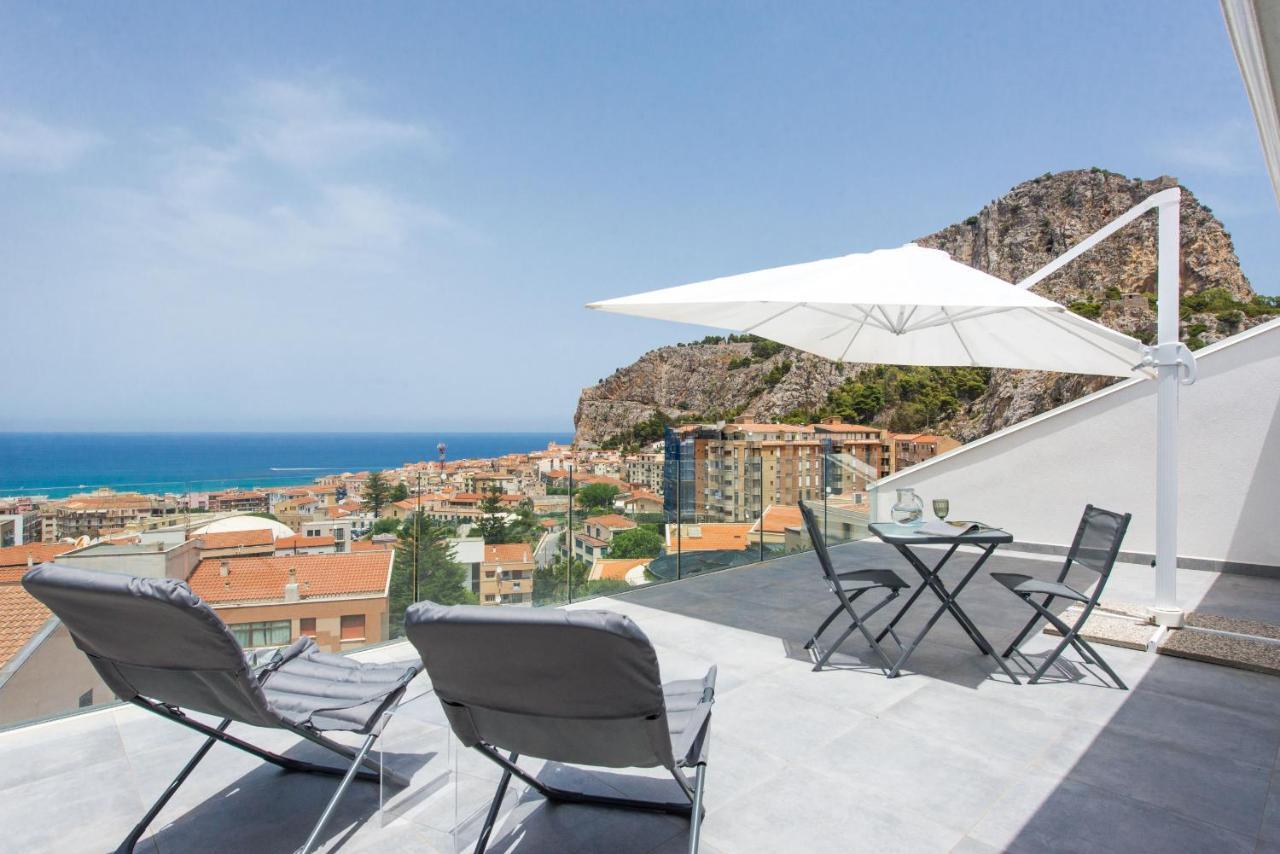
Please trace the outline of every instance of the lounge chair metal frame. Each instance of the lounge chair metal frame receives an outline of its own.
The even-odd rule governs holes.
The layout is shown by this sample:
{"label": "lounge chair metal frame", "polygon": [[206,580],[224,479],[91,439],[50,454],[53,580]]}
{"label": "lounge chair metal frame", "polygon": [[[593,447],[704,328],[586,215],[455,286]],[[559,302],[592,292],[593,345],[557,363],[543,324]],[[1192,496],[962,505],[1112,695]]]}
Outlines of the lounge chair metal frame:
{"label": "lounge chair metal frame", "polygon": [[[844,642],[855,630],[860,632],[884,663],[881,668],[886,675],[894,675],[897,669],[895,663],[882,648],[879,642],[887,631],[901,647],[902,643],[891,625],[877,637],[866,627],[866,620],[899,597],[901,590],[911,586],[893,571],[885,569],[862,569],[839,573],[835,569],[814,512],[802,501],[799,507],[828,587],[840,602],[818,627],[803,648],[819,654],[813,670],[820,671]],[[824,651],[820,648],[819,637],[842,612],[851,618],[851,624],[840,637]],[[887,590],[885,598],[860,615],[853,604],[866,593],[876,590]]]}
{"label": "lounge chair metal frame", "polygon": [[[490,744],[480,743],[472,747],[501,767],[503,772],[481,829],[474,853],[481,854],[486,851],[490,836],[500,814],[501,805],[513,775],[551,802],[581,804],[661,813],[690,819],[690,854],[697,854],[701,820],[704,814],[702,803],[707,763],[699,762],[695,767],[695,779],[692,785],[678,769],[670,772],[688,800],[676,802],[635,799],[597,795],[550,786],[518,766],[518,754],[513,751],[506,757]],[[707,688],[703,701],[710,703],[713,698],[713,689]]]}
{"label": "lounge chair metal frame", "polygon": [[[320,765],[274,753],[226,732],[233,719],[225,718],[214,728],[190,717],[179,707],[135,697],[128,702],[208,737],[116,850],[116,854],[132,852],[152,822],[213,746],[219,742],[241,750],[290,772],[303,772],[342,778],[303,846],[298,850],[305,854],[313,849],[339,802],[355,779],[377,783],[384,779],[399,787],[407,786],[409,780],[367,757],[381,730],[381,724],[366,737],[360,748],[355,749],[329,739],[313,728],[281,722],[282,727],[351,761],[347,768]],[[393,694],[391,703],[382,716],[389,716],[398,704],[407,684]]]}
{"label": "lounge chair metal frame", "polygon": [[[699,845],[716,668],[712,666],[702,679],[661,683],[656,654],[646,635],[626,616],[608,611],[441,606],[426,601],[411,606],[405,616],[406,635],[418,650],[455,736],[503,770],[479,832],[475,853],[486,851],[513,776],[553,803],[581,804],[662,813],[690,819],[688,851],[696,854]],[[613,768],[664,767],[676,782],[684,799],[668,801],[608,796],[558,788],[538,778],[517,764],[523,754],[550,762]]]}
{"label": "lounge chair metal frame", "polygon": [[[1002,654],[1002,658],[1007,658],[1015,652],[1027,657],[1017,649],[1042,618],[1059,631],[1063,639],[1046,658],[1028,681],[1032,685],[1042,678],[1068,646],[1075,647],[1087,664],[1097,664],[1121,690],[1128,690],[1125,683],[1086,640],[1079,634],[1099,601],[1117,558],[1132,515],[1108,511],[1090,504],[1085,509],[1063,566],[1055,582],[1040,582],[1030,576],[1012,573],[992,573],[992,577],[1029,605],[1035,612]],[[1073,564],[1094,572],[1099,576],[1091,596],[1067,586],[1066,579]],[[1049,608],[1055,598],[1064,598],[1081,604],[1083,609],[1073,625],[1069,625]],[[1097,533],[1103,542],[1085,543],[1095,536],[1095,527],[1110,528]],[[1037,602],[1033,597],[1044,593],[1043,601]]]}
{"label": "lounge chair metal frame", "polygon": [[[207,737],[115,851],[119,854],[131,852],[154,820],[216,743],[227,744],[288,771],[340,777],[340,782],[299,851],[312,852],[345,792],[356,779],[405,786],[409,781],[369,757],[369,752],[418,671],[417,664],[364,664],[318,650],[313,639],[304,637],[276,653],[261,668],[241,647],[217,614],[183,582],[45,564],[26,573],[23,586],[57,615],[108,686],[122,700]],[[347,766],[327,766],[277,754],[227,732],[231,723],[287,730],[349,761]],[[351,748],[324,735],[332,731],[345,731],[365,736],[359,748]],[[192,710],[213,716],[219,723],[213,726],[191,717]]]}

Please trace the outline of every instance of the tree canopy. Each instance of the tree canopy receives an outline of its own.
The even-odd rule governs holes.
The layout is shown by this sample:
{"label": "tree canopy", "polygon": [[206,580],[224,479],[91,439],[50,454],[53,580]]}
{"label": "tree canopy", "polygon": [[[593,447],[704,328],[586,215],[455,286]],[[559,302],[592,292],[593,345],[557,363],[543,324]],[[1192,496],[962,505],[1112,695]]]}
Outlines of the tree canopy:
{"label": "tree canopy", "polygon": [[644,558],[657,557],[663,549],[664,541],[662,535],[645,526],[615,533],[609,545],[609,558]]}
{"label": "tree canopy", "polygon": [[584,486],[577,491],[577,499],[580,505],[588,509],[612,509],[614,500],[620,492],[619,488],[611,484],[597,483],[592,483]]}
{"label": "tree canopy", "polygon": [[417,601],[431,601],[440,604],[474,604],[477,600],[471,590],[466,567],[455,561],[452,546],[447,542],[448,528],[420,513],[415,513],[402,525],[400,541],[395,552],[390,591],[390,608],[391,636],[396,637],[403,636],[403,618],[405,609],[414,602],[413,580],[415,555],[414,544],[417,540],[416,554],[418,581]]}
{"label": "tree canopy", "polygon": [[362,489],[364,507],[376,517],[380,515],[381,509],[388,503],[389,493],[389,487],[381,471],[372,471],[366,481]]}

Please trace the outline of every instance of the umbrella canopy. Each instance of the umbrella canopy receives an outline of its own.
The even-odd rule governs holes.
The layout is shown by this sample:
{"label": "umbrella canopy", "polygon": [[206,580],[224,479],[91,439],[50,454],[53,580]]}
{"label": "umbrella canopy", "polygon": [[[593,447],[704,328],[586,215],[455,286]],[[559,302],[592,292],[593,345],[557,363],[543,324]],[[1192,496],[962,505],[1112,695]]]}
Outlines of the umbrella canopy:
{"label": "umbrella canopy", "polygon": [[775,268],[592,303],[587,307],[604,311],[751,333],[835,360],[863,363],[1019,368],[1130,377],[1143,356],[1142,342],[1067,311],[1063,306],[952,259],[943,251],[909,244],[903,247]]}

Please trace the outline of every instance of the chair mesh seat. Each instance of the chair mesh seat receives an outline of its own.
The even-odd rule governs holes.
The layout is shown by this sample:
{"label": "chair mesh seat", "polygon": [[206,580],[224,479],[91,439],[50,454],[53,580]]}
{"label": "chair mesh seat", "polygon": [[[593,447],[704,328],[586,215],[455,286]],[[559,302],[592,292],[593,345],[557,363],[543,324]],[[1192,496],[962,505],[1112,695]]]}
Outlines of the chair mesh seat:
{"label": "chair mesh seat", "polygon": [[851,592],[855,590],[865,590],[879,587],[898,590],[908,588],[909,584],[896,573],[887,569],[864,569],[838,573],[837,576],[846,592]]}
{"label": "chair mesh seat", "polygon": [[1089,597],[1075,590],[1064,583],[1041,580],[1029,575],[1012,573],[992,573],[991,577],[1015,593],[1027,595],[1047,594],[1082,602],[1087,602]]}
{"label": "chair mesh seat", "polygon": [[376,724],[378,716],[397,688],[411,679],[415,672],[416,663],[392,664],[361,663],[344,656],[322,652],[314,647],[290,659],[267,677],[262,688],[272,709],[294,724],[310,723],[319,729],[367,732]]}

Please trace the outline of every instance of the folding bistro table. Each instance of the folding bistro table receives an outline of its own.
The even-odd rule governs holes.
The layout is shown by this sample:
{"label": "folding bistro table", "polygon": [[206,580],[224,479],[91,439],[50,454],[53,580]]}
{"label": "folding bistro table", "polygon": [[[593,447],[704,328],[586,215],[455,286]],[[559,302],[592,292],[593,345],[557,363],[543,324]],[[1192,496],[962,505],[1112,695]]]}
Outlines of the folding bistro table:
{"label": "folding bistro table", "polygon": [[[999,545],[1013,542],[1013,536],[1004,530],[985,527],[967,533],[947,536],[921,533],[919,527],[889,523],[872,523],[868,528],[880,539],[896,548],[921,577],[924,584],[916,588],[900,610],[876,638],[878,643],[893,629],[911,608],[926,588],[932,591],[941,603],[917,635],[904,646],[900,655],[888,674],[890,678],[895,677],[919,644],[945,612],[949,612],[982,653],[992,657],[1014,684],[1021,684],[1004,660],[994,653],[994,649],[955,600]],[[961,545],[972,545],[981,549],[981,554],[954,587],[948,589],[939,575],[943,568]],[[949,546],[944,555],[930,568],[912,548],[920,546]]]}

